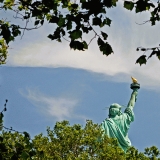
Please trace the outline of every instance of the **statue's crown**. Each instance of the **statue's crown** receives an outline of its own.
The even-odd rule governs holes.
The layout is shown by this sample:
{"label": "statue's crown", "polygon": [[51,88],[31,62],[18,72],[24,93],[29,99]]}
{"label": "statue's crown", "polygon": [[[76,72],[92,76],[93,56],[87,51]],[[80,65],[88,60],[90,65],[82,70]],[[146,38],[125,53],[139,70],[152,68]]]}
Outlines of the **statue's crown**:
{"label": "statue's crown", "polygon": [[116,103],[114,103],[110,106],[110,110],[112,108],[116,108],[121,109],[122,107],[122,106]]}

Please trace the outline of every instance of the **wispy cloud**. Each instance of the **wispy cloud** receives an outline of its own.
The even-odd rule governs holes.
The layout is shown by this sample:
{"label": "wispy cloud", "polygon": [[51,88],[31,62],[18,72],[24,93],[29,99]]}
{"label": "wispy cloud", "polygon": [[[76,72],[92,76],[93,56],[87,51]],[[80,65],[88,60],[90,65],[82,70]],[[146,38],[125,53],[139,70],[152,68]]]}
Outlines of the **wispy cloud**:
{"label": "wispy cloud", "polygon": [[49,116],[53,117],[57,120],[60,121],[66,119],[79,119],[84,120],[87,118],[83,115],[79,115],[75,113],[75,108],[76,108],[78,104],[78,100],[76,99],[61,97],[56,97],[48,96],[43,94],[37,90],[35,90],[27,89],[27,94],[21,91],[19,92],[35,105],[37,109],[37,111],[39,111],[47,116]]}

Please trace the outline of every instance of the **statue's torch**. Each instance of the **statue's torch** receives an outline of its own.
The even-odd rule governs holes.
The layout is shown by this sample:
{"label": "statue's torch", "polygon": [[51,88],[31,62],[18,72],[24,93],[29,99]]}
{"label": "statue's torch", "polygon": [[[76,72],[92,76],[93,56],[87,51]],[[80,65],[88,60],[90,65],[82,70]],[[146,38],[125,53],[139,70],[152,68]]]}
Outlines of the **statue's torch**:
{"label": "statue's torch", "polygon": [[133,83],[130,85],[130,87],[132,90],[136,89],[140,89],[140,85],[137,80],[138,79],[133,78],[132,76],[131,78]]}

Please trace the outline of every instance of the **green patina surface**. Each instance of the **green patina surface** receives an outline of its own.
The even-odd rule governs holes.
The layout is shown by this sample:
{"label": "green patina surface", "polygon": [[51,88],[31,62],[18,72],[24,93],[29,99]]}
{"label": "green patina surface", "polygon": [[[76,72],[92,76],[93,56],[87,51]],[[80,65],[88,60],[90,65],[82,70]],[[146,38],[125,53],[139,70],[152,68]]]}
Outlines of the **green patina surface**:
{"label": "green patina surface", "polygon": [[131,122],[135,121],[134,120],[134,114],[133,110],[136,100],[138,93],[138,88],[133,88],[133,93],[132,91],[131,97],[128,104],[126,109],[125,110],[123,114],[121,111],[121,107],[123,107],[116,103],[115,103],[110,106],[109,111],[109,118],[105,119],[101,124],[101,127],[103,131],[104,129],[104,134],[106,134],[110,137],[115,138],[118,140],[119,144],[120,147],[126,152],[127,149],[131,146],[131,142],[128,137],[128,131],[130,127]]}

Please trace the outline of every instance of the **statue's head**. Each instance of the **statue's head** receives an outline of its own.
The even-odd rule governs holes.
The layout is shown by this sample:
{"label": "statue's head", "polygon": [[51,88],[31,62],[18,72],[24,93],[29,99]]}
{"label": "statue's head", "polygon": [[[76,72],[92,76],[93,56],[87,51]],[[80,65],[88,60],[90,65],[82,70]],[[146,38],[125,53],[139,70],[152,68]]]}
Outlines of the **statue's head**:
{"label": "statue's head", "polygon": [[122,114],[121,110],[122,106],[118,105],[120,104],[114,103],[109,107],[109,117],[116,116],[117,115],[121,115]]}

